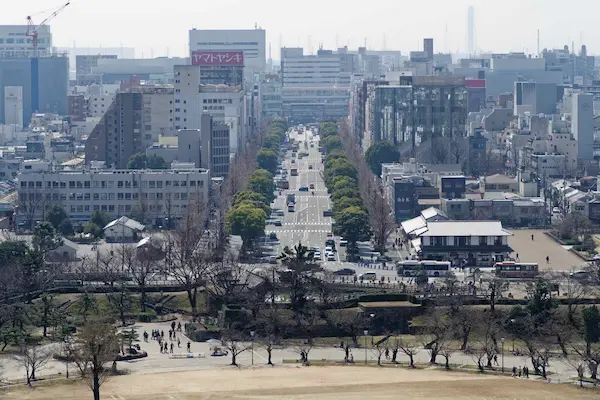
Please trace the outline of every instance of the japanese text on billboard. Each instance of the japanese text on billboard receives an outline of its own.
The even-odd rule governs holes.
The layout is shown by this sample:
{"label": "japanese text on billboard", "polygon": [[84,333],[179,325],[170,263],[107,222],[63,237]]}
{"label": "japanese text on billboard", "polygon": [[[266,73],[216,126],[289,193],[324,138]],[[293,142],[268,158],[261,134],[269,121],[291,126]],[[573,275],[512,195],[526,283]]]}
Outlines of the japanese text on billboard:
{"label": "japanese text on billboard", "polygon": [[244,57],[243,52],[226,52],[204,51],[193,51],[192,54],[192,65],[219,66],[244,66]]}

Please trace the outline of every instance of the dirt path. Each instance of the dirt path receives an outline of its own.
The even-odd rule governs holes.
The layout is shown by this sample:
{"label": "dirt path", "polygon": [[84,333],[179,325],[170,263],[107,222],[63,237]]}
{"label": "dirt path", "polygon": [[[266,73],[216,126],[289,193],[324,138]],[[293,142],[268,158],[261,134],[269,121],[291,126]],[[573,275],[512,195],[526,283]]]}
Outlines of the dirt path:
{"label": "dirt path", "polygon": [[[163,400],[280,399],[302,400],[315,399],[386,399],[390,398],[413,399],[507,400],[512,399],[526,400],[599,399],[599,393],[588,390],[581,390],[574,387],[483,375],[436,371],[410,370],[397,368],[357,367],[286,367],[266,368],[244,370],[224,369],[156,374],[139,374],[110,378],[102,387],[102,398],[114,400]],[[70,400],[91,398],[91,391],[81,383],[19,390],[7,393],[4,398],[25,400],[54,399]]]}

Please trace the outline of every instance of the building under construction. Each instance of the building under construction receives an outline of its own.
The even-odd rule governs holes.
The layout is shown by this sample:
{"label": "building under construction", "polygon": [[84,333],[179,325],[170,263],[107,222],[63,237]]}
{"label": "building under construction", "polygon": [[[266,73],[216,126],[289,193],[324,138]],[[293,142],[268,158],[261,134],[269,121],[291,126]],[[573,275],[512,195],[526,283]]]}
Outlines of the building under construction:
{"label": "building under construction", "polygon": [[468,94],[464,78],[435,76],[408,76],[400,78],[399,85],[377,86],[372,95],[373,141],[388,141],[398,144],[406,142],[412,143],[413,149],[421,142],[434,137],[463,137],[466,132],[466,122],[468,111]]}

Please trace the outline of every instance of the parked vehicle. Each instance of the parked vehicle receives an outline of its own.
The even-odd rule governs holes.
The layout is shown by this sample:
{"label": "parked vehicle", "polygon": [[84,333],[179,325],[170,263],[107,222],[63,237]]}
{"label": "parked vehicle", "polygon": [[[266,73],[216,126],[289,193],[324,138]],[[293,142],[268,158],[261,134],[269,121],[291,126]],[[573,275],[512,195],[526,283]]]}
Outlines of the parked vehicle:
{"label": "parked vehicle", "polygon": [[356,272],[354,269],[348,268],[343,268],[333,272],[333,275],[340,276],[352,276],[356,274]]}
{"label": "parked vehicle", "polygon": [[365,281],[375,281],[377,278],[377,276],[375,272],[366,272],[360,275],[359,274],[359,279]]}

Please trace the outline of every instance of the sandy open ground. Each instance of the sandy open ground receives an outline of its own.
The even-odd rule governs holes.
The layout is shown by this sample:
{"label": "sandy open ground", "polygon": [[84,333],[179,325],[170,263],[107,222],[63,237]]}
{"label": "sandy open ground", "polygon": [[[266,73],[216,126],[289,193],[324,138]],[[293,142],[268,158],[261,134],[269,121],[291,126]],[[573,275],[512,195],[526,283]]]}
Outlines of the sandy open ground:
{"label": "sandy open ground", "polygon": [[[543,230],[531,230],[527,229],[519,230],[511,230],[514,236],[508,237],[508,244],[512,247],[514,252],[511,256],[515,257],[518,252],[520,262],[531,262],[538,263],[541,271],[549,270],[562,271],[568,271],[574,268],[580,267],[586,263],[575,254],[569,251],[546,235]],[[550,263],[546,264],[546,256],[550,256]],[[534,241],[531,240],[531,234],[534,234]]]}
{"label": "sandy open ground", "polygon": [[[102,398],[114,400],[175,400],[274,399],[304,400],[313,399],[411,399],[509,400],[594,399],[600,398],[599,392],[569,386],[482,375],[437,371],[409,370],[401,368],[353,367],[282,367],[270,368],[264,367],[255,369],[219,369],[188,372],[176,372],[157,374],[138,374],[111,378],[102,385]],[[88,388],[82,384],[63,385],[15,390],[7,393],[3,398],[28,400],[49,399],[85,399],[93,397]]]}

